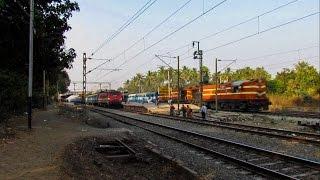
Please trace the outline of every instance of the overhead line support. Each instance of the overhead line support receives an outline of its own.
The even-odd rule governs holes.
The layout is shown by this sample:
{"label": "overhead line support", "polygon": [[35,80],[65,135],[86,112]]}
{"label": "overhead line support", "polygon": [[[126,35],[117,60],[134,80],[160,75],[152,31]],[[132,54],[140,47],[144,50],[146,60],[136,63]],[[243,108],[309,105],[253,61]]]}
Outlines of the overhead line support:
{"label": "overhead line support", "polygon": [[32,93],[33,75],[33,38],[34,28],[33,24],[34,20],[34,0],[30,0],[30,15],[29,34],[29,66],[28,89],[28,103],[27,107],[28,119],[28,129],[30,130],[32,127],[31,123],[32,119]]}
{"label": "overhead line support", "polygon": [[203,57],[203,52],[204,51],[200,50],[200,44],[199,46],[200,42],[198,41],[193,41],[192,44],[194,48],[195,44],[197,44],[197,51],[195,51],[193,55],[194,55],[193,59],[199,59],[199,87],[200,85],[199,89],[199,93],[200,97],[199,96],[200,103],[199,101],[200,107],[201,107],[203,103],[202,98],[203,100],[203,74],[202,70],[203,62],[202,63]]}
{"label": "overhead line support", "polygon": [[83,82],[82,97],[82,103],[86,104],[85,103],[86,89],[86,80],[87,82],[86,77],[87,73],[86,72],[86,62],[87,60],[86,53],[83,53],[83,80],[82,84]]}

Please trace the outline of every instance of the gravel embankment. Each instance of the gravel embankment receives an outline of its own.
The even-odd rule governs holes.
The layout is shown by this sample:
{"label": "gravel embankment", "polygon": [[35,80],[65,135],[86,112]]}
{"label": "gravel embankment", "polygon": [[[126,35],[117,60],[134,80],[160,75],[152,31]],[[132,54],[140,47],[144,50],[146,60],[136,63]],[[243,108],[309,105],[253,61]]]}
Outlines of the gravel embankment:
{"label": "gravel embankment", "polygon": [[171,126],[200,133],[211,136],[229,140],[250,145],[261,148],[269,150],[302,158],[306,158],[311,160],[320,162],[320,149],[318,145],[314,145],[310,144],[302,143],[295,141],[290,141],[282,139],[277,138],[273,138],[266,136],[257,135],[248,133],[238,132],[231,130],[200,125],[187,122],[180,121],[176,121],[168,119],[156,117],[146,116],[138,114],[116,110],[112,110],[108,109],[108,111],[117,112],[131,117],[142,118],[145,120],[156,122],[160,124]]}
{"label": "gravel embankment", "polygon": [[164,154],[172,157],[178,160],[182,161],[185,166],[197,172],[201,176],[206,179],[258,179],[263,179],[261,176],[253,174],[243,169],[236,165],[233,165],[227,162],[223,162],[220,158],[210,156],[200,152],[194,149],[184,145],[162,137],[155,134],[142,129],[121,123],[96,113],[91,113],[92,118],[98,119],[104,122],[109,124],[111,128],[123,127],[129,129],[137,136],[152,144]]}
{"label": "gravel embankment", "polygon": [[320,134],[320,131],[311,127],[298,125],[298,121],[305,122],[310,122],[314,123],[316,122],[320,122],[320,117],[316,119],[317,118],[290,117],[292,116],[271,115],[255,113],[237,112],[232,112],[220,111],[217,113],[213,111],[209,110],[210,117],[214,119],[221,119],[225,121],[230,122],[238,123],[248,125],[261,126],[265,127],[282,129],[298,131],[311,132]]}

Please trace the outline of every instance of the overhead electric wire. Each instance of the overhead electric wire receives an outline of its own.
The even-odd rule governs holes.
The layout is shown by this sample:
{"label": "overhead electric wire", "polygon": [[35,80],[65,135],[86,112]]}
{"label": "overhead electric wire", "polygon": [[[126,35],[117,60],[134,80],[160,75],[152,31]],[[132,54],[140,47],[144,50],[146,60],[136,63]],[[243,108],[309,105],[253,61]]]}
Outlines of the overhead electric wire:
{"label": "overhead electric wire", "polygon": [[113,60],[119,57],[125,52],[129,50],[136,45],[141,41],[143,40],[149,35],[162,25],[166,22],[172,17],[175,15],[181,10],[189,4],[192,0],[189,0],[180,7],[172,13],[157,25],[154,27],[147,33],[141,38],[137,41],[131,45],[131,46],[124,50],[125,51],[121,53],[114,57]]}
{"label": "overhead electric wire", "polygon": [[[154,57],[146,62],[144,62],[144,63],[139,65],[136,69],[138,69],[142,67],[148,63],[149,63],[155,59],[156,58],[154,55]],[[129,76],[131,74],[125,73],[120,76],[121,77],[125,77]],[[113,82],[117,80],[112,80],[114,81],[110,81]],[[127,76],[125,76],[126,74]]]}
{"label": "overhead electric wire", "polygon": [[[319,57],[320,56],[308,56],[310,57],[305,57],[293,60],[286,61],[282,62],[275,63],[261,66],[256,66],[256,68],[258,68],[263,67],[261,68],[271,67],[277,65],[282,65],[281,68],[283,65],[281,64],[285,64],[291,62],[296,62],[297,60],[299,61],[303,60],[306,61],[310,61],[311,59]],[[240,66],[242,67],[234,68],[230,68],[230,70],[236,71],[244,68],[244,66]],[[224,73],[222,72],[228,68],[222,68],[224,69],[217,71],[219,72],[221,72]]]}
{"label": "overhead electric wire", "polygon": [[272,67],[276,65],[280,65],[285,64],[290,62],[309,61],[314,58],[318,58],[320,56],[311,56],[307,57],[301,58],[294,60],[286,61],[272,64],[268,64],[268,65],[262,67]]}
{"label": "overhead electric wire", "polygon": [[[229,45],[230,45],[241,41],[252,37],[269,31],[274,29],[279,28],[286,25],[299,21],[312,16],[319,14],[319,12],[315,12],[310,14],[309,14],[305,16],[292,20],[278,25],[271,27],[262,31],[257,32],[243,37],[239,39],[226,43],[210,49],[203,51],[206,52],[212,51]],[[182,59],[180,60],[182,61],[188,58],[192,57],[193,56],[189,56]]]}
{"label": "overhead electric wire", "polygon": [[109,43],[111,41],[117,36],[127,27],[132,23],[141,15],[154,4],[157,0],[150,0],[141,8],[129,19],[113,34],[102,43],[97,49],[92,52],[90,56],[92,57],[95,54],[102,49],[102,47]]}
{"label": "overhead electric wire", "polygon": [[[273,12],[287,6],[292,4],[300,0],[294,0],[279,6],[273,9],[267,11],[255,16],[241,22],[230,26],[224,29],[212,34],[206,36],[198,40],[199,42],[210,38],[227,31],[232,29],[249,22],[253,20]],[[170,51],[170,52],[174,52],[178,50],[189,46],[191,44],[189,43],[188,43]],[[183,53],[182,55],[184,55]]]}
{"label": "overhead electric wire", "polygon": [[274,56],[276,55],[287,54],[295,52],[299,52],[305,50],[315,48],[320,46],[318,45],[314,45],[316,46],[310,46],[302,48],[292,50],[284,51],[276,53],[268,54],[252,58],[244,59],[237,59],[241,62],[245,61],[249,61],[263,58],[268,57]]}
{"label": "overhead electric wire", "polygon": [[313,16],[317,14],[319,14],[319,12],[314,12],[316,13],[312,13],[302,17],[289,21],[285,23],[280,24],[264,30],[262,31],[257,32],[239,39],[234,41],[232,41],[228,43],[218,46],[217,47],[206,50],[205,52],[211,51],[225,46],[238,42],[243,40],[254,36],[257,35],[267,32],[274,29],[279,28],[286,25],[302,20],[309,17]]}
{"label": "overhead electric wire", "polygon": [[[228,0],[223,0],[206,11],[193,19],[180,27],[172,32],[168,34],[156,42],[152,44],[146,48],[142,50],[135,55],[131,58],[130,59],[125,61],[115,68],[120,68],[122,66],[135,58],[147,50],[171,36],[182,29],[194,22],[206,14],[210,12]],[[114,71],[111,71],[104,75],[104,76],[109,74]]]}
{"label": "overhead electric wire", "polygon": [[[255,16],[241,22],[233,25],[217,32],[210,35],[208,35],[200,39],[199,41],[202,41],[206,39],[210,38],[219,34],[226,31],[230,30],[248,22],[249,22],[257,18],[273,12],[280,9],[292,4],[300,0],[294,0],[287,3],[274,8],[270,10],[268,10],[258,15],[255,15]],[[169,51],[170,52],[174,52],[178,50],[182,49],[189,46],[190,45],[189,43]],[[189,50],[187,51],[181,55],[180,56],[187,54],[189,51]],[[144,63],[142,64],[144,65],[148,63],[148,61]]]}
{"label": "overhead electric wire", "polygon": [[[139,42],[145,38],[153,32],[167,21],[172,17],[175,15],[181,10],[189,4],[192,0],[189,0],[180,7],[172,13],[157,25],[154,27],[147,33],[141,38],[137,41],[131,45],[131,46],[124,50],[125,51],[119,54],[113,58],[111,59],[113,60],[117,59],[119,57],[125,52],[129,50],[139,43]],[[103,64],[100,64],[91,70],[91,72],[96,69],[104,65],[106,63],[101,63]]]}
{"label": "overhead electric wire", "polygon": [[[318,56],[311,56],[309,57],[305,57],[293,60],[292,60],[281,62],[270,64],[263,66],[255,66],[257,67],[261,67],[265,68],[272,67],[276,65],[282,65],[277,67],[281,67],[285,65],[286,65],[286,63],[294,62],[298,62],[301,61],[301,60],[310,62],[312,59],[320,57]],[[233,71],[236,71],[241,69],[244,67],[241,67],[237,68],[229,68]]]}
{"label": "overhead electric wire", "polygon": [[[285,23],[280,24],[264,30],[241,38],[237,40],[233,41],[230,42],[216,47],[205,51],[206,52],[210,51],[226,46],[240,41],[254,36],[260,34],[267,32],[274,29],[279,28],[286,25],[291,24],[291,23],[299,21],[314,15],[319,14],[319,12],[315,12],[308,15],[304,16],[303,17],[292,20]],[[255,16],[256,18],[260,16],[274,11],[290,4],[296,2],[295,0],[284,5],[278,7],[272,10],[266,12],[258,16]],[[236,27],[236,25],[233,26]],[[228,28],[227,28],[228,30],[230,29]],[[185,44],[184,47],[186,46]],[[250,19],[252,19],[251,17]]]}

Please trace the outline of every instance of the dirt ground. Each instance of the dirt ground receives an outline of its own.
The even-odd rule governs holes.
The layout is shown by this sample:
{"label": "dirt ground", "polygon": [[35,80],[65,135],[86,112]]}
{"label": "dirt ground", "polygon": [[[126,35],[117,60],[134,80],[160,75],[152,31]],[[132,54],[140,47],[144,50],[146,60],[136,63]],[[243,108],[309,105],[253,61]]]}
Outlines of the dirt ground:
{"label": "dirt ground", "polygon": [[117,140],[107,137],[88,137],[75,142],[67,146],[63,157],[64,161],[63,162],[62,171],[65,172],[62,179],[67,179],[71,177],[74,179],[135,179],[139,180],[146,179],[189,179],[186,173],[177,173],[175,164],[160,157],[156,156],[145,148],[146,144],[145,142],[133,137],[122,139],[120,140],[135,151],[135,154],[128,157],[109,157],[114,155],[114,152],[105,151],[97,151],[95,148],[102,144],[102,146],[110,143],[118,142]]}
{"label": "dirt ground", "polygon": [[[127,138],[132,135],[128,130],[120,128],[96,128],[88,125],[82,122],[76,117],[73,116],[59,115],[57,108],[51,108],[46,111],[39,111],[34,113],[32,122],[33,128],[30,132],[26,127],[27,122],[25,118],[19,118],[15,119],[15,129],[14,127],[15,136],[7,139],[5,138],[0,141],[0,179],[73,179],[80,176],[74,176],[74,171],[69,172],[65,170],[66,164],[77,164],[77,162],[70,163],[70,158],[65,158],[73,156],[77,159],[77,150],[70,154],[71,151],[66,150],[74,147],[75,142],[87,137],[91,137],[95,136],[99,137],[118,138]],[[90,177],[90,174],[79,177],[81,178],[86,177],[86,178]],[[141,167],[141,164],[133,164],[133,166]],[[114,176],[110,176],[106,179],[114,179]],[[131,173],[127,173],[126,176],[129,177]],[[105,178],[100,176],[98,179]],[[92,166],[92,163],[89,167],[89,170]],[[121,177],[121,173],[117,175]],[[159,164],[161,167],[163,164]]]}

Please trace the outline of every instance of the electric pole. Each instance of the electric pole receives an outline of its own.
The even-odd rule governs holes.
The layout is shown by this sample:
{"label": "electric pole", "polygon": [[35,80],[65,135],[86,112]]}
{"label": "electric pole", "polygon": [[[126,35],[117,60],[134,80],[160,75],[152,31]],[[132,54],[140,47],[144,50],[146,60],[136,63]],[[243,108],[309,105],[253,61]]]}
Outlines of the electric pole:
{"label": "electric pole", "polygon": [[158,55],[154,55],[165,64],[169,67],[168,68],[168,94],[171,100],[172,96],[171,98],[171,93],[170,88],[171,90],[170,83],[170,72],[169,70],[174,69],[173,67],[161,58],[162,57],[168,58],[172,58],[177,59],[178,71],[178,77],[177,81],[178,87],[177,86],[178,92],[177,102],[178,104],[178,111],[179,113],[180,99],[180,71],[179,72],[180,67],[179,56],[175,57],[170,56]]}
{"label": "electric pole", "polygon": [[218,71],[217,73],[218,69],[217,64],[218,60],[216,57],[215,62],[215,86],[216,84],[215,93],[215,109],[217,113],[218,111]]}
{"label": "electric pole", "polygon": [[27,110],[28,116],[28,128],[30,129],[32,128],[31,124],[32,118],[32,91],[33,73],[33,33],[34,27],[33,29],[34,11],[34,0],[30,0],[30,15],[29,34],[29,68],[28,87],[28,106]]}
{"label": "electric pole", "polygon": [[204,51],[200,50],[199,42],[200,43],[199,41],[193,41],[192,44],[194,48],[196,42],[197,44],[197,51],[194,52],[194,59],[199,59],[199,85],[200,86],[199,89],[200,98],[199,96],[200,101],[200,103],[199,101],[200,107],[201,107],[203,103],[202,98],[203,100],[203,79],[202,75],[203,77],[202,66],[202,62],[203,56],[202,58],[203,52]]}
{"label": "electric pole", "polygon": [[76,87],[75,89],[76,83],[73,83],[74,87],[74,94],[76,91]]}
{"label": "electric pole", "polygon": [[83,94],[82,98],[82,102],[85,104],[86,89],[86,73],[87,75],[86,70],[86,62],[87,60],[86,53],[83,53],[83,87],[82,94]]}
{"label": "electric pole", "polygon": [[59,85],[57,80],[56,87],[57,95],[57,99],[58,103],[60,103],[59,96]]}
{"label": "electric pole", "polygon": [[172,99],[171,96],[171,92],[170,79],[170,66],[168,69],[168,94],[170,99]]}
{"label": "electric pole", "polygon": [[218,73],[218,60],[219,62],[222,61],[227,61],[231,62],[230,61],[232,62],[226,66],[222,71],[228,67],[232,64],[236,62],[236,60],[225,60],[217,59],[216,57],[215,62],[215,81],[216,85],[215,92],[215,111],[218,112],[218,90],[221,79],[219,82],[218,79],[219,77],[218,76],[219,72],[221,72],[220,70]]}
{"label": "electric pole", "polygon": [[180,91],[180,63],[179,56],[177,56],[177,60],[178,72],[177,73],[178,77],[177,81],[178,89],[178,96],[177,101],[178,105],[177,108],[179,113],[180,100],[181,96]]}
{"label": "electric pole", "polygon": [[46,109],[46,72],[47,71],[43,70],[43,109]]}

